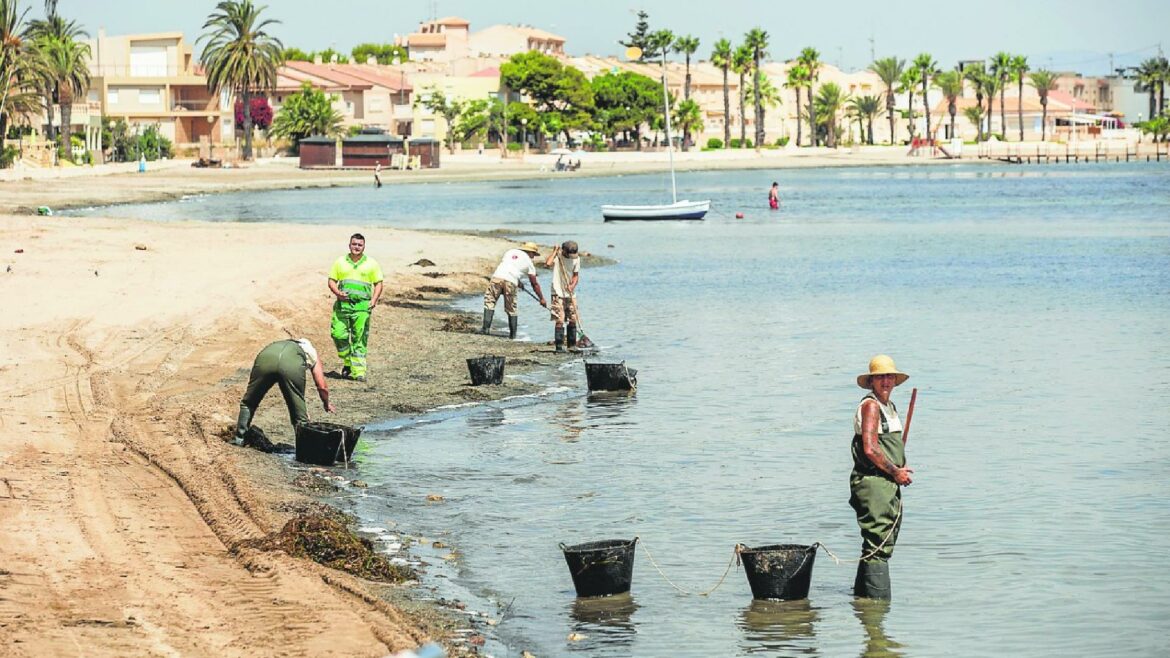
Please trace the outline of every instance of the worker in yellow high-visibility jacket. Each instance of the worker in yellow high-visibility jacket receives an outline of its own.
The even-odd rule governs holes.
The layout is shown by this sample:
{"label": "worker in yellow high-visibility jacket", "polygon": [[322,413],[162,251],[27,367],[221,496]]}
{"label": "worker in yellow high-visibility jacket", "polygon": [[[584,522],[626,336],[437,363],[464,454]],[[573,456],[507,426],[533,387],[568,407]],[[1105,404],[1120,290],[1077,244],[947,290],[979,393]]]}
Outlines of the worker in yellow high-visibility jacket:
{"label": "worker in yellow high-visibility jacket", "polygon": [[370,315],[382,293],[384,276],[377,262],[364,254],[365,238],[361,233],[355,233],[350,237],[348,254],[338,259],[331,268],[328,284],[330,290],[336,298],[331,319],[331,335],[343,365],[342,375],[360,381],[365,381],[367,369],[367,349]]}

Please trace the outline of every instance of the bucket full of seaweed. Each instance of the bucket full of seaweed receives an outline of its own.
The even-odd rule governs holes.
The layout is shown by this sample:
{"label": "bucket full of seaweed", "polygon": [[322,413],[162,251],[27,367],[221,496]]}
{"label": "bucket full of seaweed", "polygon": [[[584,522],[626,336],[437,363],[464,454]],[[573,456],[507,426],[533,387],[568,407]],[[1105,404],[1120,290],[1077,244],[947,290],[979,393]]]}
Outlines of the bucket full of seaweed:
{"label": "bucket full of seaweed", "polygon": [[495,385],[501,384],[504,372],[505,357],[501,356],[482,356],[484,357],[466,359],[471,379],[472,385],[477,386],[488,384]]}
{"label": "bucket full of seaweed", "polygon": [[624,361],[620,363],[595,363],[585,362],[586,375],[589,392],[626,391],[633,391],[637,388],[636,370],[627,367]]}
{"label": "bucket full of seaweed", "polygon": [[776,544],[750,548],[741,544],[735,547],[743,563],[754,599],[761,600],[798,600],[807,598],[818,544],[810,545]]}
{"label": "bucket full of seaweed", "polygon": [[309,422],[299,424],[296,429],[295,459],[299,462],[316,465],[331,466],[337,461],[349,461],[358,442],[362,429],[334,423],[322,422]]}
{"label": "bucket full of seaweed", "polygon": [[610,596],[629,592],[631,588],[635,547],[638,537],[631,540],[618,539],[591,542],[568,546],[563,543],[559,545],[563,552],[578,596],[582,598]]}

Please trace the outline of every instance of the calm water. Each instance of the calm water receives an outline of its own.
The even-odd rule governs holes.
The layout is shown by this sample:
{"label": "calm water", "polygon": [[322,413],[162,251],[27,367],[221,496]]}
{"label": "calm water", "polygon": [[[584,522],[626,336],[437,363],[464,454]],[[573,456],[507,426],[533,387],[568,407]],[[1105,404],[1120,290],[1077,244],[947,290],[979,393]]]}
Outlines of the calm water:
{"label": "calm water", "polygon": [[[1163,655],[1170,624],[1170,504],[1165,493],[1170,463],[1165,435],[1170,417],[1170,167],[1154,164],[706,173],[679,177],[686,197],[714,199],[716,210],[702,223],[602,224],[596,207],[603,202],[643,202],[666,189],[663,176],[299,191],[204,198],[126,209],[144,217],[334,222],[350,226],[515,228],[550,241],[570,238],[621,263],[582,272],[582,311],[590,337],[640,371],[638,395],[627,399],[589,399],[580,362],[535,375],[549,395],[435,412],[420,419],[391,420],[370,434],[359,472],[372,486],[356,506],[370,526],[396,522],[392,532],[439,539],[459,549],[459,561],[444,562],[441,549],[415,553],[429,563],[427,585],[502,620],[487,647],[494,655],[582,656],[875,655]],[[687,590],[709,589],[726,569],[734,543],[824,543],[842,556],[856,557],[860,543],[848,498],[850,416],[863,393],[852,381],[877,352],[890,353],[913,378],[894,395],[904,409],[912,385],[920,391],[907,457],[918,473],[906,493],[906,522],[891,567],[895,596],[890,608],[854,606],[850,591],[854,568],[818,554],[809,601],[790,605],[753,605],[743,571],[735,568],[711,597],[681,596],[646,561],[647,548],[670,578]],[[640,535],[632,599],[603,609],[578,604],[557,544]],[[546,341],[552,326],[529,299],[520,306],[525,332]],[[771,180],[780,180],[784,209],[776,215],[762,209]],[[423,503],[432,492],[445,496],[443,504]]]}

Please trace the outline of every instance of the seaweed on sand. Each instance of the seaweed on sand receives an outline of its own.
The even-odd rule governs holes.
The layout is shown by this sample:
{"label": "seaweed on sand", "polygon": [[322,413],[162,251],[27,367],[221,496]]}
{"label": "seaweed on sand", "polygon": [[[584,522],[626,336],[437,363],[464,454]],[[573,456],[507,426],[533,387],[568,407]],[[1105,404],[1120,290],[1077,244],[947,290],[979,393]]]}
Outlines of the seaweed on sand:
{"label": "seaweed on sand", "polygon": [[320,514],[305,514],[289,520],[280,531],[264,538],[242,542],[241,546],[263,550],[280,550],[294,557],[308,558],[320,564],[370,580],[382,582],[398,583],[414,579],[415,572],[407,567],[391,563],[386,557],[375,552],[370,541],[357,535],[342,523]]}

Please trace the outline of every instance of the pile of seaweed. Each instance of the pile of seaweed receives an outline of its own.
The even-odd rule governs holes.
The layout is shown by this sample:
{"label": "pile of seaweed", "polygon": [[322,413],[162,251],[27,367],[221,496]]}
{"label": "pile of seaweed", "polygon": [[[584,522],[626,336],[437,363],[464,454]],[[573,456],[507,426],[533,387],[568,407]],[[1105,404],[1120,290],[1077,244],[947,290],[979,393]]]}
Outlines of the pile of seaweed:
{"label": "pile of seaweed", "polygon": [[310,513],[290,519],[280,531],[264,538],[242,542],[242,546],[262,550],[281,550],[294,557],[306,557],[320,564],[374,581],[396,583],[414,579],[416,574],[408,567],[391,563],[385,556],[374,552],[372,543],[368,540],[358,536],[343,523],[323,515]]}
{"label": "pile of seaweed", "polygon": [[444,319],[439,329],[440,331],[462,333],[473,333],[481,328],[477,325],[478,319],[473,316],[465,315],[454,315]]}

